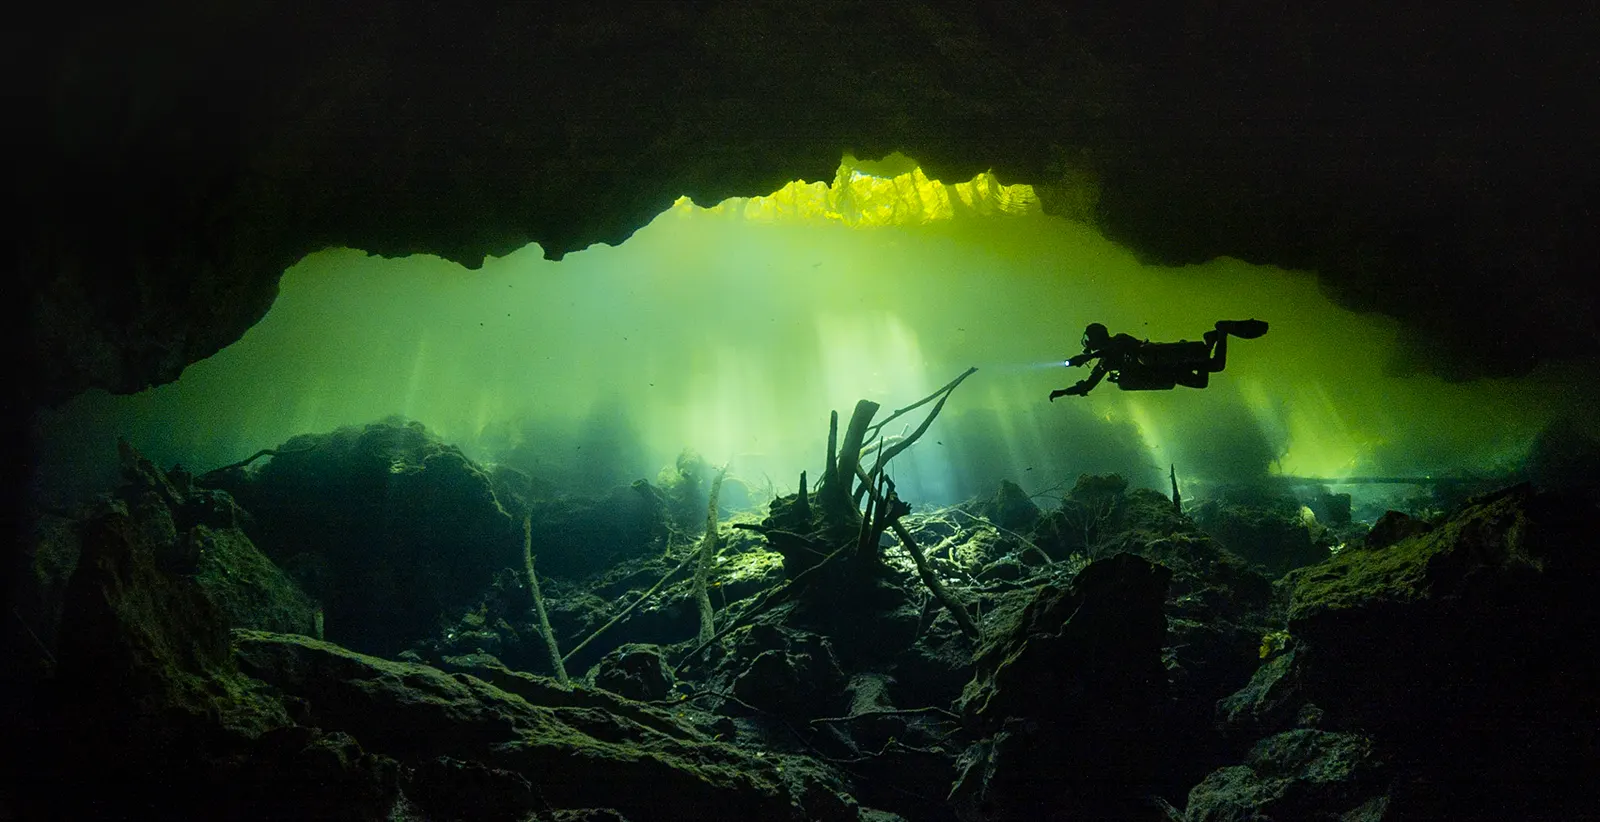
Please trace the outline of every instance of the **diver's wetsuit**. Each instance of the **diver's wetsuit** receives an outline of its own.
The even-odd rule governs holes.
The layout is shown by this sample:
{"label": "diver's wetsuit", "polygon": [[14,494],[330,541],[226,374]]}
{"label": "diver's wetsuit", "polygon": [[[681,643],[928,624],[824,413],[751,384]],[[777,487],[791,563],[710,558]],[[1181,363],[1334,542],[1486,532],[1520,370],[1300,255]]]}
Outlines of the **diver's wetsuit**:
{"label": "diver's wetsuit", "polygon": [[1083,338],[1084,352],[1067,363],[1076,366],[1095,360],[1095,366],[1090,376],[1069,388],[1051,391],[1050,400],[1066,395],[1085,395],[1107,376],[1123,390],[1167,390],[1179,385],[1196,388],[1208,387],[1210,374],[1225,369],[1228,335],[1251,339],[1266,334],[1268,326],[1263,320],[1219,321],[1214,330],[1205,333],[1203,342],[1150,343],[1125,334],[1109,335],[1104,326],[1097,323],[1087,327]]}

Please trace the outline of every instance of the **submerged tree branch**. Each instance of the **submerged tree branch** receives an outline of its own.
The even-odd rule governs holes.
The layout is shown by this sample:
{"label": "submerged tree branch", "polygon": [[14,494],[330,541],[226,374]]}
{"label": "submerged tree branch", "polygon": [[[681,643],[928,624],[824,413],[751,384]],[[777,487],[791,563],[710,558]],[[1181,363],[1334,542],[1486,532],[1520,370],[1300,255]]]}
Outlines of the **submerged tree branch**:
{"label": "submerged tree branch", "polygon": [[976,371],[976,367],[971,367],[941,390],[942,396],[937,393],[929,397],[939,396],[937,403],[919,427],[900,441],[887,449],[881,456],[880,463],[885,464],[914,443],[926,431],[937,416],[950,395],[957,386],[969,376]]}
{"label": "submerged tree branch", "polygon": [[970,366],[967,370],[949,383],[914,403],[896,411],[886,418],[873,426],[868,431],[868,436],[870,436],[897,418],[936,399],[953,391],[960,383],[978,369]]}
{"label": "submerged tree branch", "polygon": [[847,716],[817,718],[808,721],[812,724],[835,723],[848,722],[865,718],[927,714],[937,714],[956,721],[961,721],[961,716],[946,709],[934,706],[906,709],[889,709],[865,711]]}
{"label": "submerged tree branch", "polygon": [[818,570],[840,555],[848,546],[843,546],[827,555],[823,560],[792,578],[781,587],[774,589],[769,589],[761,600],[753,604],[743,613],[727,624],[712,637],[699,643],[673,668],[672,672],[675,677],[679,670],[694,659],[709,646],[739,627],[748,624],[755,618],[799,591],[814,578]]}
{"label": "submerged tree branch", "polygon": [[[975,640],[981,637],[980,632],[971,617],[938,578],[911,534],[898,517],[890,521],[889,526],[912,557],[920,578],[935,596],[951,613],[953,617],[966,635]],[[865,474],[858,468],[862,481],[866,482]]]}
{"label": "submerged tree branch", "polygon": [[550,625],[535,571],[535,563],[532,551],[531,530],[531,513],[524,518],[524,544],[523,549],[526,575],[537,617],[540,631],[546,644],[554,674],[561,685],[566,686],[570,683],[554,632]]}
{"label": "submerged tree branch", "polygon": [[313,444],[303,448],[295,449],[261,449],[245,459],[208,471],[196,478],[196,481],[203,483],[213,476],[232,470],[245,467],[264,456],[282,456],[306,453],[318,448],[319,444]]}
{"label": "submerged tree branch", "polygon": [[714,633],[714,611],[708,595],[707,585],[711,560],[720,547],[717,512],[720,490],[727,472],[726,463],[719,471],[714,480],[710,491],[705,531],[698,554],[694,585],[694,592],[700,616],[700,629],[699,636],[702,641],[710,638]]}
{"label": "submerged tree branch", "polygon": [[664,583],[685,568],[699,557],[699,551],[691,551],[679,564],[664,575],[648,590],[621,612],[591,634],[564,656],[563,660],[570,659],[599,636],[622,620],[640,604],[661,588]]}

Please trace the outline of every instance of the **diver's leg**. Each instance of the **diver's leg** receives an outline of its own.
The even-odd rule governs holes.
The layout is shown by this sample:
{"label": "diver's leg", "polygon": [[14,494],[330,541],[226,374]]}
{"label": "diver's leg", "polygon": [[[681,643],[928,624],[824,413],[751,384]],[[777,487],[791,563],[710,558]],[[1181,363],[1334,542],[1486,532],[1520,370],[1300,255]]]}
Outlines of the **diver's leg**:
{"label": "diver's leg", "polygon": [[1174,373],[1174,379],[1177,384],[1193,388],[1205,388],[1209,383],[1209,372],[1205,370],[1187,370]]}

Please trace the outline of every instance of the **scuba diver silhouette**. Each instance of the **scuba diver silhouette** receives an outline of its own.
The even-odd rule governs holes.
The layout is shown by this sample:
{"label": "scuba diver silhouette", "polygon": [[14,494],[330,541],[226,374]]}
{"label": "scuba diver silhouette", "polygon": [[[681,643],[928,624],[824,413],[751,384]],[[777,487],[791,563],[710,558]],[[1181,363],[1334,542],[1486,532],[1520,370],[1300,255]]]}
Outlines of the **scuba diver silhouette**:
{"label": "scuba diver silhouette", "polygon": [[1068,388],[1051,391],[1049,400],[1066,395],[1086,396],[1106,375],[1122,390],[1169,390],[1178,385],[1202,389],[1209,384],[1209,374],[1222,371],[1226,363],[1227,337],[1234,336],[1243,339],[1256,339],[1268,331],[1268,323],[1253,319],[1239,321],[1218,321],[1213,331],[1206,331],[1201,342],[1154,343],[1125,334],[1109,335],[1107,327],[1097,322],[1087,326],[1082,338],[1083,353],[1064,361],[1068,367],[1081,366],[1098,359],[1090,376]]}

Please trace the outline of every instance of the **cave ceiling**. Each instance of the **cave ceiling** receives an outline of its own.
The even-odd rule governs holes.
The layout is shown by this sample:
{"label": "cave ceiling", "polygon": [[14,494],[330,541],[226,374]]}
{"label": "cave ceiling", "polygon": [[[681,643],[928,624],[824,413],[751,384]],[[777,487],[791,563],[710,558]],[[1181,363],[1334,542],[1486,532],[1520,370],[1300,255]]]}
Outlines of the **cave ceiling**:
{"label": "cave ceiling", "polygon": [[950,182],[991,168],[1004,181],[1033,183],[1047,211],[1089,221],[1151,262],[1180,265],[1224,256],[1317,272],[1328,293],[1351,308],[1394,315],[1409,330],[1405,352],[1389,367],[1457,378],[1522,373],[1544,362],[1596,356],[1597,160],[1589,124],[1600,121],[1600,15],[1576,5],[1568,13],[1509,3],[1267,4],[706,0],[501,5],[360,1],[301,5],[168,3],[88,14],[76,9],[43,12],[23,38],[14,187],[24,207],[17,261],[27,328],[29,401],[53,404],[93,386],[125,393],[163,382],[236,339],[269,308],[282,271],[310,251],[342,245],[388,256],[430,252],[470,266],[535,241],[553,258],[598,242],[619,243],[684,194],[703,204],[774,191],[792,179],[830,179],[844,152],[872,158],[900,150]]}

